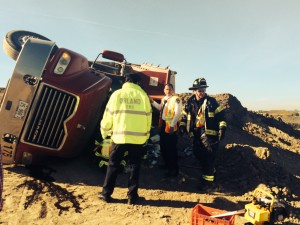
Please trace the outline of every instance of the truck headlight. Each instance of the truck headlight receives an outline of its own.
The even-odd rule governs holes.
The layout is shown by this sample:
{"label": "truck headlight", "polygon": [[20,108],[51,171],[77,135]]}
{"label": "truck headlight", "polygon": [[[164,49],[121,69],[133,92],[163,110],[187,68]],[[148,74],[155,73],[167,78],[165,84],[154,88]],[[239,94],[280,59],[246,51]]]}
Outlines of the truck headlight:
{"label": "truck headlight", "polygon": [[60,75],[64,73],[71,60],[71,56],[68,53],[64,52],[61,56],[54,70],[54,73]]}

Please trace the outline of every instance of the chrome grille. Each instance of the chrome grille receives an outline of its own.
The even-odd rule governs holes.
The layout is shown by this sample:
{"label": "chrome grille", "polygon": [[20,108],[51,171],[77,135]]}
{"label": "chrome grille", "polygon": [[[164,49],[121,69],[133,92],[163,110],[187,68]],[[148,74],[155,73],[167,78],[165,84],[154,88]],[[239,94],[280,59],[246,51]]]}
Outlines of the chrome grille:
{"label": "chrome grille", "polygon": [[39,95],[37,103],[35,108],[29,119],[29,124],[27,127],[24,138],[25,141],[33,144],[56,149],[60,146],[64,138],[65,134],[64,127],[64,123],[72,114],[75,108],[76,102],[76,98],[69,94],[45,85]]}

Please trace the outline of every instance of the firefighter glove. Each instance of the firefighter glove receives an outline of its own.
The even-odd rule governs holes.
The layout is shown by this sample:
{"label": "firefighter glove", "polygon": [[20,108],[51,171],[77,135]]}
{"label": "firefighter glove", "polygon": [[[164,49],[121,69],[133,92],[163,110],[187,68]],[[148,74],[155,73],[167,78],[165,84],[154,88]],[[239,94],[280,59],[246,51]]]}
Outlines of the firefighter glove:
{"label": "firefighter glove", "polygon": [[185,133],[187,133],[186,127],[184,126],[179,126],[179,134],[182,135]]}
{"label": "firefighter glove", "polygon": [[220,128],[218,137],[219,141],[223,140],[225,136],[225,129],[221,129]]}

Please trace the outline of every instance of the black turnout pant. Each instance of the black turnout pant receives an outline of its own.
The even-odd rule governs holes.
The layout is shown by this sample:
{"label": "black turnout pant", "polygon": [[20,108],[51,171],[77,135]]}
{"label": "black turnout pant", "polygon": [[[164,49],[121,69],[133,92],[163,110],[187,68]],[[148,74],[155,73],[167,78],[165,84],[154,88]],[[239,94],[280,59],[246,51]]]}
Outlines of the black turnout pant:
{"label": "black turnout pant", "polygon": [[103,189],[102,194],[105,196],[111,196],[114,190],[115,185],[119,170],[120,164],[123,158],[125,152],[128,151],[128,157],[127,166],[131,169],[129,170],[128,187],[128,199],[137,196],[138,194],[139,177],[140,167],[143,150],[143,145],[133,144],[117,144],[113,143],[112,148],[109,159],[105,180],[103,185]]}
{"label": "black turnout pant", "polygon": [[199,160],[202,167],[202,174],[205,176],[214,176],[215,170],[215,161],[218,149],[218,142],[217,138],[210,137],[208,136],[204,133],[200,134],[200,131],[194,132],[193,150],[195,157]]}

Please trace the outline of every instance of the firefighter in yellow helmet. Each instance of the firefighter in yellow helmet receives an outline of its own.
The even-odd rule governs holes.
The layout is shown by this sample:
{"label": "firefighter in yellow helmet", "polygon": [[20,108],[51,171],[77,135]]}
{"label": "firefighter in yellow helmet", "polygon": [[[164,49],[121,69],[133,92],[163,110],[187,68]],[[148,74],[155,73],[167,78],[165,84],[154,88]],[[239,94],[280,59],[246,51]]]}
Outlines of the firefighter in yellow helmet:
{"label": "firefighter in yellow helmet", "polygon": [[193,139],[193,151],[196,158],[200,161],[202,168],[202,175],[199,188],[201,191],[208,190],[214,187],[215,161],[219,143],[224,137],[227,125],[225,118],[225,113],[223,109],[219,104],[216,99],[206,94],[207,84],[205,78],[199,78],[194,81],[193,86],[188,89],[193,91],[193,95],[188,99],[184,107],[182,119],[180,126],[180,133],[188,132]]}
{"label": "firefighter in yellow helmet", "polygon": [[107,104],[100,126],[102,137],[104,139],[109,135],[111,135],[112,147],[109,158],[107,170],[102,191],[99,197],[102,201],[109,202],[113,200],[111,196],[114,190],[120,164],[126,151],[128,151],[128,165],[131,169],[130,170],[128,184],[128,204],[134,204],[139,199],[138,190],[140,165],[143,154],[143,146],[149,138],[152,119],[152,108],[148,96],[139,85],[140,79],[140,74],[136,73],[136,74],[127,75],[126,80],[121,89],[114,92],[111,96]]}
{"label": "firefighter in yellow helmet", "polygon": [[177,138],[178,123],[181,117],[182,107],[181,99],[174,94],[173,85],[169,83],[165,85],[164,90],[165,96],[161,100],[160,104],[151,99],[150,99],[152,106],[153,106],[160,111],[159,125],[160,129],[160,146],[162,157],[164,161],[165,165],[164,165],[167,170],[166,175],[165,173],[165,178],[170,178],[177,177],[179,172],[178,163]]}

